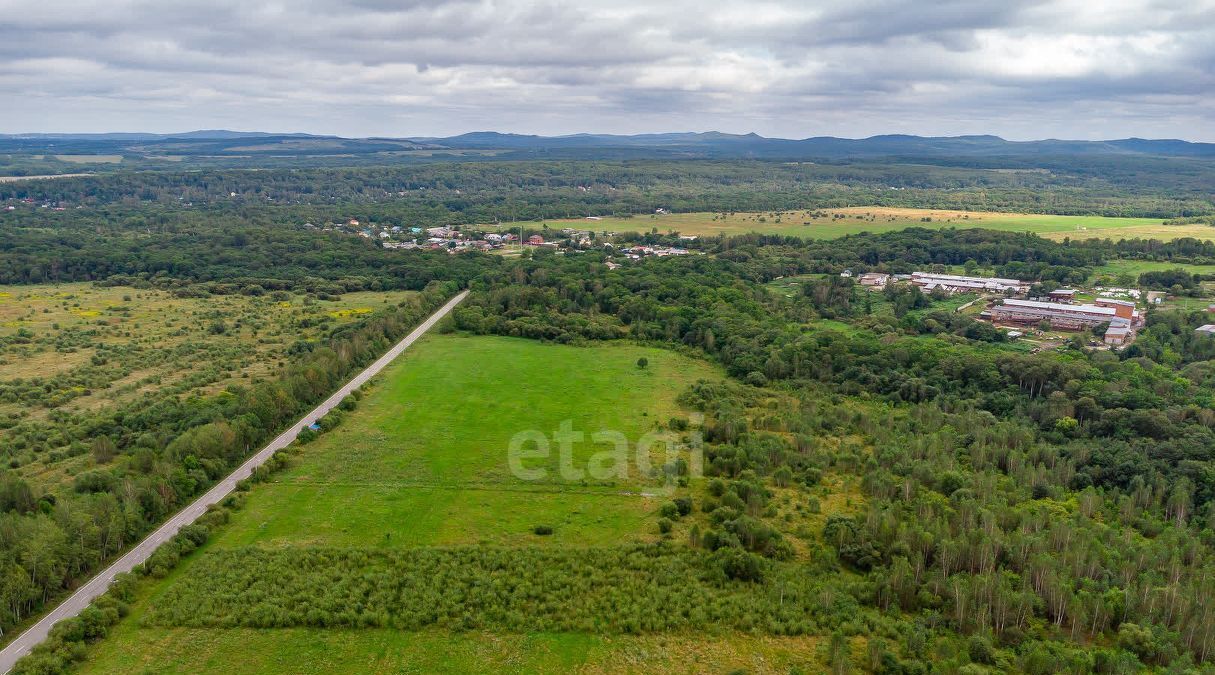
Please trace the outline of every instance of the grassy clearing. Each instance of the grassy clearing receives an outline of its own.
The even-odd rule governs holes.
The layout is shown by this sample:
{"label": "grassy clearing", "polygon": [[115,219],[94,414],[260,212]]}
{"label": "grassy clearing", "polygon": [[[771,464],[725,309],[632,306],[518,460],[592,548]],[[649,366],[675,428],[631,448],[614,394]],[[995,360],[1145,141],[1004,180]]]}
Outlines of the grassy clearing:
{"label": "grassy clearing", "polygon": [[1095,270],[1094,274],[1099,277],[1103,275],[1115,278],[1124,275],[1129,275],[1137,280],[1138,276],[1145,272],[1171,270],[1181,268],[1191,273],[1202,274],[1215,274],[1215,264],[1200,265],[1160,261],[1136,260],[1120,260],[1110,261]]}
{"label": "grassy clearing", "polygon": [[818,638],[778,638],[740,634],[709,636],[698,634],[669,634],[642,636],[599,636],[583,633],[538,633],[526,635],[503,635],[484,632],[452,633],[438,630],[403,632],[383,629],[339,630],[278,629],[274,630],[241,629],[223,630],[146,628],[138,651],[118,640],[104,640],[96,649],[97,657],[83,664],[82,673],[182,673],[233,672],[233,655],[240,654],[240,672],[351,673],[583,672],[718,673],[744,669],[750,673],[788,673],[792,667],[815,673],[823,668],[817,657]]}
{"label": "grassy clearing", "polygon": [[76,164],[87,164],[96,163],[117,164],[123,161],[123,155],[54,155],[55,160]]}
{"label": "grassy clearing", "polygon": [[[550,458],[524,464],[549,473],[543,481],[524,481],[512,475],[507,460],[512,435],[533,430],[551,437],[563,421],[588,435],[603,430],[619,431],[632,443],[680,411],[673,400],[690,382],[716,376],[711,366],[663,350],[626,345],[608,345],[582,348],[546,345],[519,339],[448,335],[427,337],[386,370],[381,383],[339,427],[305,448],[297,464],[250,498],[245,514],[221,533],[216,546],[307,544],[412,546],[468,543],[586,545],[651,539],[652,535],[644,525],[660,500],[637,495],[654,490],[654,480],[634,473],[624,480],[562,480],[556,446]],[[606,448],[588,440],[572,446],[573,467],[586,467],[589,456]],[[554,535],[539,537],[530,532],[538,523],[554,526]],[[635,366],[641,356],[649,360],[645,370]]]}
{"label": "grassy clearing", "polygon": [[[887,299],[882,291],[857,286],[855,300],[857,310],[863,313],[868,306],[868,312],[875,316],[894,316],[894,307]],[[768,282],[765,286],[773,292],[785,297],[794,298],[803,294],[805,285],[829,276],[824,274],[807,274],[785,277]],[[912,315],[919,315],[941,311],[953,312],[978,298],[976,294],[964,293],[941,298],[929,297],[931,303],[929,307],[908,311]],[[814,325],[831,328],[847,333],[857,332],[856,327],[842,321],[818,320]],[[973,312],[965,310],[969,313],[976,313],[982,309],[976,305]]]}
{"label": "grassy clearing", "polygon": [[59,178],[71,178],[92,175],[85,173],[65,173],[63,174],[29,175],[19,176],[0,176],[0,183],[5,183],[26,181],[33,180],[45,180]]}
{"label": "grassy clearing", "polygon": [[[1146,272],[1182,269],[1192,274],[1207,275],[1215,275],[1215,264],[1201,265],[1159,261],[1127,260],[1113,260],[1095,270],[1092,280],[1096,285],[1138,288],[1138,276]],[[1212,297],[1215,293],[1215,283],[1208,281],[1200,283],[1204,290],[1203,297],[1169,296],[1159,307],[1163,309],[1204,310],[1212,303]],[[1092,299],[1086,295],[1083,299]]]}
{"label": "grassy clearing", "polygon": [[[1215,228],[1204,225],[1164,225],[1162,219],[980,212],[882,207],[874,207],[756,213],[687,213],[659,214],[626,218],[605,217],[598,219],[558,219],[543,221],[550,229],[575,228],[600,232],[648,232],[655,229],[661,233],[676,231],[682,234],[702,236],[732,235],[756,232],[808,238],[827,239],[862,232],[888,232],[913,227],[936,228],[985,228],[1006,231],[1035,233],[1051,239],[1126,238],[1151,238],[1169,240],[1181,237],[1215,238]],[[517,228],[519,223],[502,224],[501,229]],[[527,222],[524,227],[536,228],[540,223]]]}

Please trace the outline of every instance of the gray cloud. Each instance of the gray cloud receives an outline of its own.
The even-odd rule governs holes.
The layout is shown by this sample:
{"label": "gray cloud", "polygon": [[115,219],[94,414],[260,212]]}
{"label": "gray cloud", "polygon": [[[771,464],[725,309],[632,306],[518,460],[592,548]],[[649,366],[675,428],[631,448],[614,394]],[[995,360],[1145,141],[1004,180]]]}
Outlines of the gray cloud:
{"label": "gray cloud", "polygon": [[374,0],[297,2],[113,0],[0,0],[0,131],[176,131],[208,127],[366,135],[441,135],[479,129],[540,133],[718,130],[782,136],[995,133],[1012,138],[1149,136],[1215,140],[1215,0],[1039,0],[1028,2],[857,0],[726,2],[694,0],[596,2],[592,0]]}

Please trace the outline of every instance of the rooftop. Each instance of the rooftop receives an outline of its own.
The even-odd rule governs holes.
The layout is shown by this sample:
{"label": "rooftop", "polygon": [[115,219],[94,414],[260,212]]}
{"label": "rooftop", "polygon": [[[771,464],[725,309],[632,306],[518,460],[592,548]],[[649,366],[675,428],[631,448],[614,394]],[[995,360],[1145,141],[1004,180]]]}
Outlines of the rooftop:
{"label": "rooftop", "polygon": [[1116,311],[1112,308],[1086,304],[1080,305],[1073,305],[1049,302],[1012,299],[1006,299],[1002,301],[1005,306],[1041,309],[1062,312],[1077,312],[1113,316]]}
{"label": "rooftop", "polygon": [[913,272],[913,277],[917,277],[930,278],[939,282],[947,282],[951,281],[958,282],[981,283],[995,283],[1007,285],[1022,285],[1025,283],[1017,279],[976,277],[925,272]]}

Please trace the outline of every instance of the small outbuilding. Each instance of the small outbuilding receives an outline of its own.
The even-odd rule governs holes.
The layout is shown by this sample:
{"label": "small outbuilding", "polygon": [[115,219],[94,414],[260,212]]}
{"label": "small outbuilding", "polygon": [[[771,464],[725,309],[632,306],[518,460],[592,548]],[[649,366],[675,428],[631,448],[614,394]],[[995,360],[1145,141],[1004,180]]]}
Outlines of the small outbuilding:
{"label": "small outbuilding", "polygon": [[858,280],[862,286],[878,288],[882,288],[886,286],[890,279],[890,275],[885,273],[870,272],[861,275]]}

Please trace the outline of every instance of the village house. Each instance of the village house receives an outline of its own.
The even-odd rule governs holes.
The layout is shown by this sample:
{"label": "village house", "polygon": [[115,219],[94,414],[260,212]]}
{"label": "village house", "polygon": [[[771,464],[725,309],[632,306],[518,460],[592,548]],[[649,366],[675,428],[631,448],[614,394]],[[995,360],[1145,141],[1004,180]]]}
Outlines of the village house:
{"label": "village house", "polygon": [[885,287],[890,281],[891,276],[885,273],[869,272],[861,275],[858,279],[859,283],[863,286],[880,289]]}

